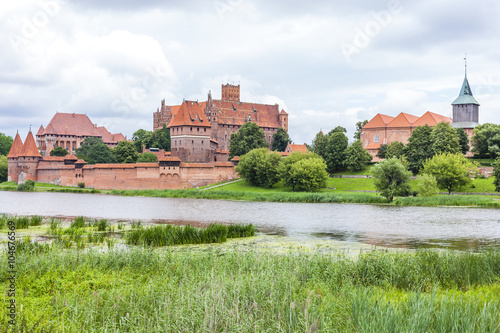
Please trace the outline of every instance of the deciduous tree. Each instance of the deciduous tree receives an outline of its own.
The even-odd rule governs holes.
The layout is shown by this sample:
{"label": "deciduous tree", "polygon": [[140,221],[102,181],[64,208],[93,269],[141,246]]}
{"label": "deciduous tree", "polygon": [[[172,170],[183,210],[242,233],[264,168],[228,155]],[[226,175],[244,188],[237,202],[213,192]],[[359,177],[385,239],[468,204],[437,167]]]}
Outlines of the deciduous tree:
{"label": "deciduous tree", "polygon": [[326,171],[326,164],[323,159],[323,158],[316,154],[312,153],[294,152],[288,156],[283,158],[278,169],[280,179],[284,186],[290,186],[298,190],[314,191],[326,186],[326,181],[328,178],[328,174]]}
{"label": "deciduous tree", "polygon": [[6,156],[0,155],[0,183],[4,182],[8,180],[8,160]]}
{"label": "deciduous tree", "polygon": [[460,153],[456,154],[448,153],[436,154],[432,159],[425,162],[423,166],[422,173],[431,175],[435,177],[439,188],[446,189],[450,195],[452,191],[457,189],[470,183],[470,179],[471,173],[477,172],[477,165],[467,159]]}
{"label": "deciduous tree", "polygon": [[432,143],[432,136],[431,138],[432,131],[431,127],[427,125],[423,125],[425,126],[420,126],[413,130],[408,143],[405,147],[405,155],[407,158],[409,170],[413,172],[413,174],[417,174],[425,161],[433,156]]}
{"label": "deciduous tree", "polygon": [[377,157],[381,159],[385,159],[386,157],[387,150],[388,146],[387,144],[381,144],[376,155],[376,157]]}
{"label": "deciduous tree", "polygon": [[357,140],[348,146],[345,152],[346,160],[345,158],[344,166],[350,171],[358,171],[362,170],[366,167],[366,163],[370,162],[372,160],[372,156],[363,148],[360,140]]}
{"label": "deciduous tree", "polygon": [[230,149],[229,160],[235,156],[242,156],[247,153],[254,149],[259,148],[266,148],[269,146],[265,139],[265,135],[262,129],[260,129],[258,125],[252,122],[247,122],[242,125],[238,132],[231,134],[230,143]]}
{"label": "deciduous tree", "polygon": [[279,181],[278,173],[278,169],[281,157],[278,153],[269,151],[267,148],[258,148],[260,149],[255,149],[241,156],[240,161],[236,169],[239,174],[253,185],[264,187],[271,187]]}
{"label": "deciduous tree", "polygon": [[157,156],[153,153],[149,152],[145,152],[141,154],[140,155],[137,160],[137,163],[154,163],[158,161],[158,160]]}
{"label": "deciduous tree", "polygon": [[102,163],[116,163],[117,161],[115,156],[109,147],[105,144],[101,142],[93,145],[91,147],[88,151],[87,159],[87,163],[91,164]]}
{"label": "deciduous tree", "polygon": [[418,189],[418,193],[422,196],[426,197],[433,196],[438,194],[438,188],[436,179],[434,176],[427,174],[422,174],[424,175],[419,175],[417,178],[418,183],[417,187]]}
{"label": "deciduous tree", "polygon": [[408,196],[410,192],[409,178],[411,174],[397,158],[390,158],[377,164],[371,169],[372,171],[374,184],[381,195],[387,198],[389,202],[392,202],[395,196]]}
{"label": "deciduous tree", "polygon": [[139,155],[134,145],[134,143],[127,141],[120,141],[117,146],[113,149],[113,152],[115,156],[117,161],[120,163],[134,163],[138,160]]}
{"label": "deciduous tree", "polygon": [[324,135],[322,131],[321,131],[316,134],[316,135],[312,143],[311,148],[312,152],[320,156],[325,159],[326,157],[326,148],[328,140],[328,137]]}
{"label": "deciduous tree", "polygon": [[81,147],[76,149],[77,158],[78,157],[83,159],[88,163],[89,163],[88,158],[89,153],[93,146],[97,145],[98,144],[103,144],[103,142],[100,138],[96,137],[88,137],[86,138],[85,138],[81,145]]}
{"label": "deciduous tree", "polygon": [[50,156],[65,156],[69,154],[69,152],[67,150],[60,146],[58,146],[50,151]]}
{"label": "deciduous tree", "polygon": [[281,127],[279,128],[278,128],[277,132],[273,134],[272,141],[272,150],[274,150],[280,152],[284,152],[288,144],[288,143],[292,143],[292,141],[289,136],[287,132]]}
{"label": "deciduous tree", "polygon": [[432,150],[434,154],[447,153],[453,153],[451,154],[460,153],[461,149],[459,142],[459,138],[457,132],[449,123],[445,122],[439,122],[432,130],[432,136],[431,134],[432,144]]}
{"label": "deciduous tree", "polygon": [[493,164],[493,171],[492,176],[494,177],[493,182],[495,186],[495,190],[498,192],[500,192],[500,157],[497,157],[497,158]]}
{"label": "deciduous tree", "polygon": [[393,157],[400,158],[404,155],[404,150],[405,146],[402,142],[396,141],[394,141],[388,145],[387,146],[385,157],[386,158],[388,159]]}
{"label": "deciduous tree", "polygon": [[340,131],[337,131],[328,136],[328,140],[327,145],[325,151],[325,160],[327,164],[327,169],[329,173],[333,173],[344,169],[344,163],[346,155],[346,150],[348,146],[348,139],[344,133]]}
{"label": "deciduous tree", "polygon": [[494,159],[498,155],[500,154],[500,125],[489,123],[484,123],[486,124],[479,125],[474,128],[474,134],[472,138],[473,152],[478,153],[482,157],[489,157]]}
{"label": "deciduous tree", "polygon": [[10,150],[13,143],[13,141],[12,137],[8,136],[7,137],[4,133],[0,133],[0,155],[4,155],[7,156]]}
{"label": "deciduous tree", "polygon": [[464,154],[464,155],[470,150],[469,141],[468,135],[466,133],[463,128],[456,128],[456,131],[458,136],[459,142],[459,146],[461,150],[462,154]]}
{"label": "deciduous tree", "polygon": [[363,120],[365,121],[358,121],[356,124],[356,130],[354,134],[354,138],[355,140],[359,140],[362,132],[362,128],[368,123],[368,120]]}

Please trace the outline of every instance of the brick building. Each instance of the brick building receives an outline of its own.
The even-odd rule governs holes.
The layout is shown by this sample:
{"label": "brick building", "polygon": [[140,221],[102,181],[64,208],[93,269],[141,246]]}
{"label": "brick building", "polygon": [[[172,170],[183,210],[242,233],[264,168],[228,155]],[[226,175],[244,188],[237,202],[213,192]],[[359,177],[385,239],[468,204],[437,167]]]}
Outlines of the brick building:
{"label": "brick building", "polygon": [[86,114],[64,113],[56,113],[46,127],[41,126],[36,134],[37,144],[43,156],[49,156],[51,150],[59,146],[64,148],[71,154],[75,154],[75,150],[80,147],[85,138],[90,137],[98,137],[107,145],[111,148],[116,146],[118,142],[127,139],[120,133],[112,134],[103,126],[98,126],[92,123]]}
{"label": "brick building", "polygon": [[153,113],[153,130],[160,129],[165,124],[170,128],[171,136],[171,146],[172,156],[178,156],[182,161],[191,162],[203,162],[226,161],[229,155],[229,141],[232,133],[236,133],[244,123],[250,121],[256,123],[264,132],[266,140],[271,148],[273,134],[282,126],[288,132],[288,115],[284,110],[280,110],[278,104],[272,105],[244,102],[240,102],[240,85],[235,85],[226,84],[221,87],[221,100],[213,100],[210,91],[206,102],[184,101],[181,105],[167,106],[163,99],[159,109]]}
{"label": "brick building", "polygon": [[467,78],[466,73],[459,95],[452,104],[453,119],[429,111],[420,117],[404,113],[401,113],[396,117],[380,114],[375,115],[362,129],[360,139],[364,147],[373,157],[375,162],[379,160],[376,156],[381,144],[388,144],[397,141],[407,144],[412,133],[415,128],[426,124],[433,128],[438,122],[445,122],[449,123],[456,128],[463,128],[470,140],[473,134],[474,127],[478,125],[479,104],[473,96]]}

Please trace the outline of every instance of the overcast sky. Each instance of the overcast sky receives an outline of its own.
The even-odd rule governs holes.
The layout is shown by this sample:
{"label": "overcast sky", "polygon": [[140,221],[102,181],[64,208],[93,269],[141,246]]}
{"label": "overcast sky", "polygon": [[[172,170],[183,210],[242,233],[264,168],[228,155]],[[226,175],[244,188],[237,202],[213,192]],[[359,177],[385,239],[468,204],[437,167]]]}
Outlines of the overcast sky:
{"label": "overcast sky", "polygon": [[320,129],[325,132],[339,125],[346,127],[351,141],[356,121],[370,119],[378,113],[394,116],[402,112],[420,116],[428,110],[451,117],[451,102],[458,96],[464,76],[464,54],[467,53],[468,77],[474,95],[480,104],[480,122],[500,123],[500,2],[496,0],[448,0],[390,1],[368,0],[337,1],[191,0],[180,1],[138,0],[103,1],[93,0],[20,0],[0,2],[0,131],[13,137],[18,129],[23,141],[31,124],[35,133],[40,125],[46,126],[56,112],[86,113],[94,123],[105,126],[112,132],[121,132],[129,138],[139,128],[152,130],[152,114],[164,98],[169,105],[180,104],[183,99],[206,100],[209,89],[218,100],[222,83],[241,83],[241,101],[273,104],[277,103],[289,113],[289,133],[295,143],[310,143]]}

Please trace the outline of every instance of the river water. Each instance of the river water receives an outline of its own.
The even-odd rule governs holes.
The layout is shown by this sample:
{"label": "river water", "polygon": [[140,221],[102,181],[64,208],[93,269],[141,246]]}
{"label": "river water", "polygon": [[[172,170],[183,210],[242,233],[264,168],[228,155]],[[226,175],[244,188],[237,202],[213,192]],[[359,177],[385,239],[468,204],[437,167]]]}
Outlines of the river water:
{"label": "river water", "polygon": [[92,218],[104,218],[114,221],[135,221],[140,220],[145,223],[168,223],[202,225],[213,223],[253,223],[261,232],[297,238],[322,238],[392,247],[418,248],[429,247],[477,250],[481,249],[500,248],[500,210],[493,209],[450,207],[399,207],[355,204],[316,204],[249,202],[190,199],[131,197],[91,194],[47,193],[27,192],[10,192],[0,191],[0,213],[23,215],[34,215],[67,217],[84,216]]}

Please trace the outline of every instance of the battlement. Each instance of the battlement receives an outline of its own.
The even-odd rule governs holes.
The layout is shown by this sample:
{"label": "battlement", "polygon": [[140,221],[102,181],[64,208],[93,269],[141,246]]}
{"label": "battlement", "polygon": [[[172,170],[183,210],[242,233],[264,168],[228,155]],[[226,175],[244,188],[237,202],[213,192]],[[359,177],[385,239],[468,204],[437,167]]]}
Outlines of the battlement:
{"label": "battlement", "polygon": [[223,101],[227,101],[240,102],[240,85],[222,84],[221,89],[222,93],[221,94],[221,100]]}

